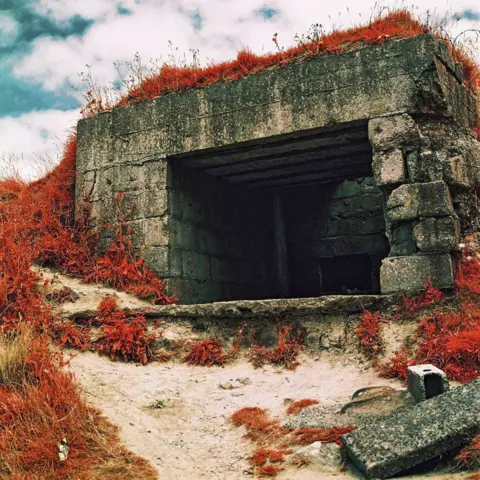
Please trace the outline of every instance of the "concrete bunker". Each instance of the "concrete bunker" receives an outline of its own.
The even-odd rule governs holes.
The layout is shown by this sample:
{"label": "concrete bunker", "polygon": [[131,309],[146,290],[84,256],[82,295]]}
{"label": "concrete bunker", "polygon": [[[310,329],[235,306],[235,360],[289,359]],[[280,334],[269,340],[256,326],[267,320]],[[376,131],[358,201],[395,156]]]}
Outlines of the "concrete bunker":
{"label": "concrete bunker", "polygon": [[390,293],[420,290],[429,277],[437,288],[453,287],[455,262],[460,236],[478,230],[477,192],[480,186],[480,146],[471,129],[478,124],[477,99],[463,83],[461,66],[452,59],[444,44],[428,34],[361,48],[339,55],[325,56],[208,87],[169,94],[155,99],[115,109],[78,122],[76,205],[90,201],[94,220],[99,223],[110,222],[114,213],[113,197],[120,191],[136,206],[129,223],[137,251],[168,284],[182,303],[202,303],[226,300],[310,297],[341,293]]}

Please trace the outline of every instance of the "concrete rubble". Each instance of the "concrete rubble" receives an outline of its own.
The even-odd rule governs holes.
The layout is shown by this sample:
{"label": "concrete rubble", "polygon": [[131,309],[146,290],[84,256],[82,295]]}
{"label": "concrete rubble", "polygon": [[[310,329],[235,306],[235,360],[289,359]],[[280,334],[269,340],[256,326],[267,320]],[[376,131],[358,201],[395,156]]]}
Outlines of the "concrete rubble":
{"label": "concrete rubble", "polygon": [[342,442],[349,457],[360,470],[369,477],[388,478],[398,473],[434,458],[467,443],[472,437],[480,432],[480,379],[479,379],[416,404],[416,405],[374,421],[342,437]]}

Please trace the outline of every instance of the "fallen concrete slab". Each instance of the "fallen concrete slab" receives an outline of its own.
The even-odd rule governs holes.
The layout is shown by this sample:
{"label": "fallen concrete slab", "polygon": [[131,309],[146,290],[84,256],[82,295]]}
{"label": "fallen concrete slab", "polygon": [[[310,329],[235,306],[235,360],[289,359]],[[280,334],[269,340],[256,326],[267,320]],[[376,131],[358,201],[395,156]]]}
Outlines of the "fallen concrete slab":
{"label": "fallen concrete slab", "polygon": [[480,379],[479,379],[401,411],[374,422],[342,437],[342,441],[348,455],[358,468],[369,477],[388,478],[406,469],[417,465],[464,444],[480,431]]}

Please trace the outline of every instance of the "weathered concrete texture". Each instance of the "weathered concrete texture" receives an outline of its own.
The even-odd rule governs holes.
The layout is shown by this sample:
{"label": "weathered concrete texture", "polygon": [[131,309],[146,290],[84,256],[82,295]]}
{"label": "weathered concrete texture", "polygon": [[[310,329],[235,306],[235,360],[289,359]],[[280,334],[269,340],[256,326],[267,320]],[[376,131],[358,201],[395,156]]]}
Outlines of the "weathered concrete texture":
{"label": "weathered concrete texture", "polygon": [[380,273],[382,293],[405,292],[412,292],[422,290],[427,280],[431,279],[433,285],[438,288],[449,288],[453,287],[454,281],[454,276],[452,259],[450,254],[441,254],[437,255],[416,255],[400,257],[389,257],[383,260]]}
{"label": "weathered concrete texture", "polygon": [[445,372],[430,364],[425,364],[423,365],[417,365],[408,367],[408,390],[417,404],[428,399],[444,393],[449,390],[449,384]]}
{"label": "weathered concrete texture", "polygon": [[202,318],[231,318],[274,317],[279,315],[290,316],[320,315],[332,313],[353,313],[360,312],[366,309],[382,309],[393,305],[399,298],[394,295],[333,295],[315,298],[270,300],[250,300],[223,302],[219,302],[208,304],[185,305],[154,306],[146,313],[150,316],[165,317],[177,317],[186,318],[191,317]]}
{"label": "weathered concrete texture", "polygon": [[377,152],[373,155],[372,166],[373,171],[376,184],[379,186],[395,185],[404,182],[406,177],[405,172],[405,164],[403,154],[400,149],[395,149],[388,152]]}
{"label": "weathered concrete texture", "polygon": [[349,456],[360,470],[370,477],[386,478],[451,450],[465,443],[480,431],[480,380],[476,380],[468,384],[457,388],[382,419],[374,422],[342,437],[342,441]]}
{"label": "weathered concrete texture", "polygon": [[[446,52],[446,48],[432,36],[423,35],[364,48],[341,55],[331,55],[250,76],[242,80],[217,84],[206,88],[171,94],[152,100],[117,109],[101,115],[101,120],[90,119],[79,122],[79,140],[80,172],[97,169],[105,163],[105,157],[96,155],[98,151],[106,152],[111,162],[124,163],[154,156],[171,155],[220,146],[371,117],[393,111],[419,111],[425,108],[457,116],[460,123],[474,126],[476,111],[475,100],[455,76],[453,62]],[[86,138],[94,136],[99,121],[109,128],[109,136],[102,147]],[[441,82],[444,76],[451,77],[451,82]],[[439,68],[446,63],[450,69]],[[452,95],[447,96],[447,90],[452,90]]]}
{"label": "weathered concrete texture", "polygon": [[390,244],[390,248],[389,257],[398,257],[412,255],[418,251],[413,236],[413,231],[412,222],[404,222],[392,225],[391,224],[388,231],[388,235]]}
{"label": "weathered concrete texture", "polygon": [[391,221],[403,221],[414,220],[420,217],[425,217],[448,216],[454,213],[451,196],[448,188],[445,182],[441,181],[418,184],[404,184],[395,189],[391,194],[387,202],[387,213]]}
{"label": "weathered concrete texture", "polygon": [[444,217],[434,218],[423,218],[418,222],[416,222],[413,228],[413,236],[419,250],[423,252],[450,252],[460,243],[460,225],[458,219],[453,217]]}
{"label": "weathered concrete texture", "polygon": [[417,124],[410,115],[404,114],[400,115],[389,116],[371,119],[368,126],[369,139],[375,151],[390,150],[401,148],[417,148],[420,140],[420,133]]}

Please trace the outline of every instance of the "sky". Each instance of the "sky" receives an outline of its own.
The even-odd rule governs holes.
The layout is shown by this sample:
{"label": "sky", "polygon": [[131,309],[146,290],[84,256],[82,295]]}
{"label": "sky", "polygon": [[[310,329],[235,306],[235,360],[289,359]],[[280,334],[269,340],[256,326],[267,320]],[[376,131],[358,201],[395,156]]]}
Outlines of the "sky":
{"label": "sky", "polygon": [[[234,58],[239,50],[246,47],[257,53],[275,51],[272,35],[277,33],[278,42],[283,48],[293,45],[296,35],[305,34],[312,24],[321,24],[327,32],[333,27],[348,27],[366,21],[379,9],[378,0],[338,0],[334,2],[322,0],[0,0],[0,176],[12,165],[26,178],[38,177],[46,159],[55,163],[61,153],[62,146],[79,119],[86,85],[82,79],[89,72],[97,85],[121,87],[127,77],[127,63],[138,53],[144,64],[174,61],[178,63],[191,62],[194,54],[202,64]],[[480,6],[477,0],[416,0],[404,4],[419,13],[429,12],[436,17],[450,19],[453,34],[469,29],[480,28]],[[401,6],[398,0],[384,0],[382,6]]]}

